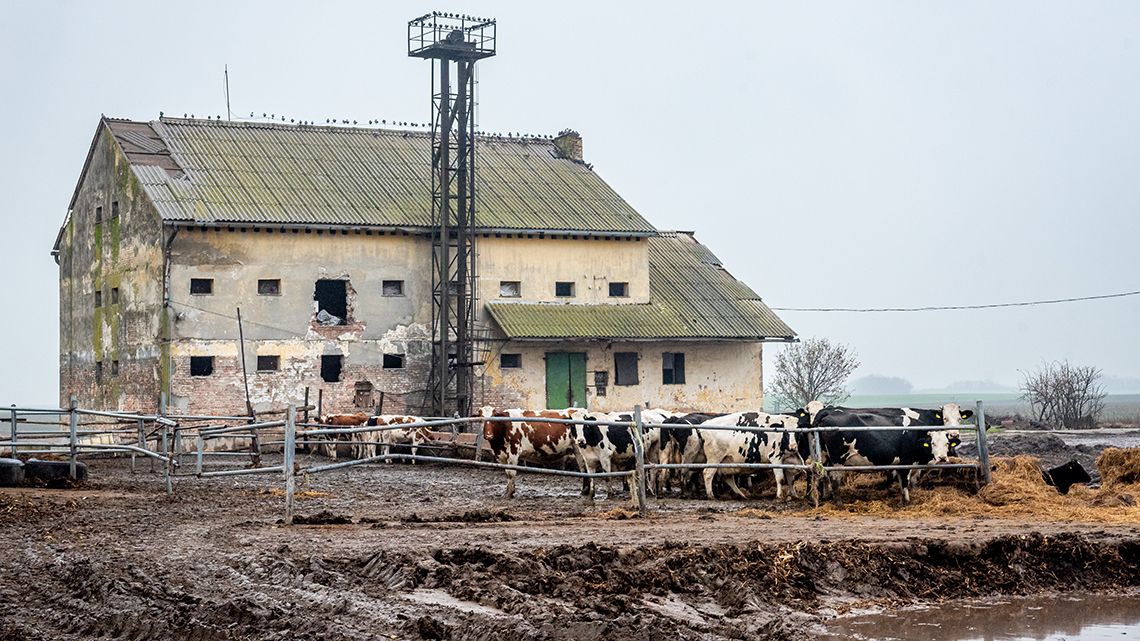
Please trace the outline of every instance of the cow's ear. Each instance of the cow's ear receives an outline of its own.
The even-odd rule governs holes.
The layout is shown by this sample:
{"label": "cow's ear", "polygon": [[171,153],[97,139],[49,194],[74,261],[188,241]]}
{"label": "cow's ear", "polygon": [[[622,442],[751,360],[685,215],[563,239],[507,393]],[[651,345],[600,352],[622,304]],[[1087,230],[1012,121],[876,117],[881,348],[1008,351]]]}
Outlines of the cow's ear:
{"label": "cow's ear", "polygon": [[961,410],[960,415],[963,420],[972,418],[974,416],[974,412],[971,410]]}

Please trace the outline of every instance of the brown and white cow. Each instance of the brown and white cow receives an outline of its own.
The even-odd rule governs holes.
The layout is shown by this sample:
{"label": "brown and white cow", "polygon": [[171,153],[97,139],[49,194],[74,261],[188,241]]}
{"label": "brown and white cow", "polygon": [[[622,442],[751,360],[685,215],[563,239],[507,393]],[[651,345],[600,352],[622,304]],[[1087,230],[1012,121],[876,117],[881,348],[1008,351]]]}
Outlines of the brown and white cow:
{"label": "brown and white cow", "polygon": [[[409,445],[411,454],[414,457],[419,446],[431,440],[429,429],[424,426],[416,427],[393,429],[374,432],[368,432],[369,440],[375,441],[369,456],[376,456],[376,445],[379,445],[380,455],[387,456],[390,452],[391,445]],[[387,426],[425,422],[422,417],[406,415],[380,415],[368,418],[367,425],[372,426]],[[414,458],[411,463],[415,464]],[[391,463],[390,458],[387,462]]]}
{"label": "brown and white cow", "polygon": [[[571,424],[544,422],[542,418],[568,419],[573,410],[543,410],[499,409],[488,406],[482,408],[479,415],[484,418],[501,417],[526,418],[526,421],[483,421],[483,437],[495,461],[501,464],[518,465],[521,460],[556,465],[572,455],[579,464],[579,469],[583,468],[574,443],[573,432]],[[505,497],[510,498],[514,497],[516,470],[506,470],[507,483]]]}
{"label": "brown and white cow", "polygon": [[[362,412],[352,413],[330,414],[319,418],[317,422],[330,427],[355,427],[364,425],[370,418],[369,414]],[[352,437],[352,435],[321,435],[313,438],[322,442],[315,446],[315,450],[329,458],[336,460],[338,441],[361,440]],[[356,453],[356,446],[352,446],[352,452]]]}

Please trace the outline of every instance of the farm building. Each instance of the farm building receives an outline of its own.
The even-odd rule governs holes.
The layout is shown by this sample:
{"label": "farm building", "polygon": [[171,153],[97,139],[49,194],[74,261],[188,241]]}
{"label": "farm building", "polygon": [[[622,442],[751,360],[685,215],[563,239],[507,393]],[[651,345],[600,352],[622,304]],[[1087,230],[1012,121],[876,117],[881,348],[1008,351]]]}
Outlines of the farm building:
{"label": "farm building", "polygon": [[[75,394],[83,406],[109,409],[206,413],[240,413],[246,404],[245,382],[254,408],[282,407],[320,389],[326,411],[377,407],[383,394],[384,412],[418,411],[422,403],[432,354],[430,136],[420,131],[164,118],[149,122],[102,118],[53,250],[60,269],[60,400]],[[571,131],[556,138],[478,138],[477,285],[476,404],[540,407],[586,406],[596,410],[626,409],[637,403],[678,408],[747,408],[762,404],[762,343],[791,340],[795,335],[748,286],[734,279],[692,233],[658,231],[583,162],[581,137]]]}

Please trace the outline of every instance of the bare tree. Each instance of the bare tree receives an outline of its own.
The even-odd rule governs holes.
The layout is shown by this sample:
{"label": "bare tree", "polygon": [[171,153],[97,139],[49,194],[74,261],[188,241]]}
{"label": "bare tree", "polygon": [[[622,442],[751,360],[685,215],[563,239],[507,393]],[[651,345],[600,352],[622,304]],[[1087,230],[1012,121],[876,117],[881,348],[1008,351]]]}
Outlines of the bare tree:
{"label": "bare tree", "polygon": [[782,350],[775,360],[775,376],[768,390],[780,407],[803,407],[812,400],[819,400],[827,404],[833,404],[847,399],[850,395],[846,387],[847,380],[859,364],[856,353],[845,345],[834,344],[825,338],[810,338],[798,343],[789,345]]}
{"label": "bare tree", "polygon": [[1021,388],[1021,399],[1029,403],[1032,413],[1038,421],[1057,427],[1068,429],[1095,427],[1097,419],[1103,410],[1106,395],[1100,382],[1101,370],[1091,366],[1077,366],[1065,361],[1044,364],[1033,373],[1024,373]]}

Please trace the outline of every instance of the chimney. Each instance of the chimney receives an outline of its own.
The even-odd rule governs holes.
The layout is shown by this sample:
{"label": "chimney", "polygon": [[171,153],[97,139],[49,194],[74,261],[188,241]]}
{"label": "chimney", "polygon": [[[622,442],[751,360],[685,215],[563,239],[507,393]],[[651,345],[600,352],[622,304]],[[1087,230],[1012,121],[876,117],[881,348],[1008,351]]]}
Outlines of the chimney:
{"label": "chimney", "polygon": [[571,129],[563,129],[553,141],[559,152],[560,156],[577,162],[583,162],[583,144],[581,135],[578,132]]}

